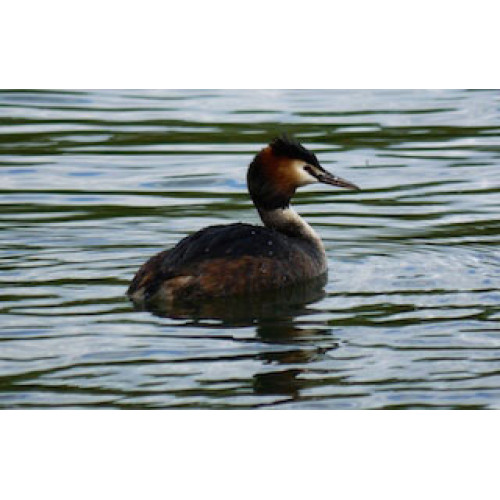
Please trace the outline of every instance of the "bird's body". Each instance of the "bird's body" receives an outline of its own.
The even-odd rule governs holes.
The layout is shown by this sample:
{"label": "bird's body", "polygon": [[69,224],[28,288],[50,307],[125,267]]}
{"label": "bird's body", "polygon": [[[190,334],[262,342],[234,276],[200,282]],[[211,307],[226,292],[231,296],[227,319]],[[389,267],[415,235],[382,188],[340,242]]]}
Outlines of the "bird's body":
{"label": "bird's body", "polygon": [[136,303],[152,302],[166,305],[179,301],[198,301],[211,298],[254,294],[304,282],[322,275],[327,271],[326,255],[321,240],[314,231],[289,205],[290,199],[297,187],[317,181],[353,188],[357,187],[332,175],[321,169],[315,156],[297,143],[289,139],[279,138],[258,154],[250,165],[247,178],[250,193],[265,227],[239,223],[207,227],[183,239],[174,247],[152,257],[139,269],[126,294]]}

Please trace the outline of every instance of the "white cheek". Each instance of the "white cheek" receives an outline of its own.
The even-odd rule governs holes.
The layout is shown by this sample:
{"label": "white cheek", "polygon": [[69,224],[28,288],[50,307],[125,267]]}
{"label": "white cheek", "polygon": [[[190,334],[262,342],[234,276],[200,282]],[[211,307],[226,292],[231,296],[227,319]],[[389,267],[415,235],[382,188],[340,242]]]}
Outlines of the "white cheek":
{"label": "white cheek", "polygon": [[317,183],[318,181],[315,177],[310,174],[305,170],[303,169],[304,165],[302,162],[301,164],[296,166],[296,168],[297,182],[299,186],[303,186],[314,183]]}

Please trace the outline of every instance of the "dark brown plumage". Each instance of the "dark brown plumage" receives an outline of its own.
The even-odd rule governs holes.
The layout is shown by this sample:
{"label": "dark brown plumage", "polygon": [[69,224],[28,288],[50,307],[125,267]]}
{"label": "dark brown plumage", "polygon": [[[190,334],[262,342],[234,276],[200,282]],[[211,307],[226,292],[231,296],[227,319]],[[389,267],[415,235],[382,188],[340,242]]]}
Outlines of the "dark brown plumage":
{"label": "dark brown plumage", "polygon": [[321,254],[311,242],[298,238],[293,239],[275,230],[260,226],[239,223],[221,226],[211,226],[183,239],[172,249],[159,253],[146,262],[137,273],[128,290],[127,294],[132,297],[140,291],[146,301],[159,294],[169,300],[173,299],[172,293],[182,299],[206,296],[222,296],[239,295],[292,284],[322,273]]}

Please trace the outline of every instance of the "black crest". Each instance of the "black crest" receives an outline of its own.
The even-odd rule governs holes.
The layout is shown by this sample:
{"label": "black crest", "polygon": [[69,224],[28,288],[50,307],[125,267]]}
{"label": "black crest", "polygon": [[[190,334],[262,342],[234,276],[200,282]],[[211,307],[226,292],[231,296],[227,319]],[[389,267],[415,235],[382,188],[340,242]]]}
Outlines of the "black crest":
{"label": "black crest", "polygon": [[274,154],[278,156],[302,160],[313,166],[320,167],[319,163],[314,153],[313,153],[300,144],[296,139],[284,134],[271,141],[270,145]]}

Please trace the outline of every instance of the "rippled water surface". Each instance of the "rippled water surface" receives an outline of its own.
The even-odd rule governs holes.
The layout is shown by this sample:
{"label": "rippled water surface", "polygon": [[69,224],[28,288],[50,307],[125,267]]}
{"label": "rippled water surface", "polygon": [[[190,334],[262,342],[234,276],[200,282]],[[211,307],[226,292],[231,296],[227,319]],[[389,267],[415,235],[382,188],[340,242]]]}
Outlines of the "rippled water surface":
{"label": "rippled water surface", "polygon": [[[0,284],[0,408],[307,408],[311,409],[412,408],[500,408],[500,93],[496,91],[115,91],[0,91]],[[316,152],[324,167],[363,187],[358,193],[321,186],[307,187],[295,198],[295,207],[323,237],[329,260],[329,279],[324,291],[285,297],[277,303],[241,304],[194,317],[187,314],[158,315],[134,309],[124,295],[128,282],[145,258],[208,224],[259,220],[246,193],[245,174],[250,158],[277,133],[286,129]]]}

